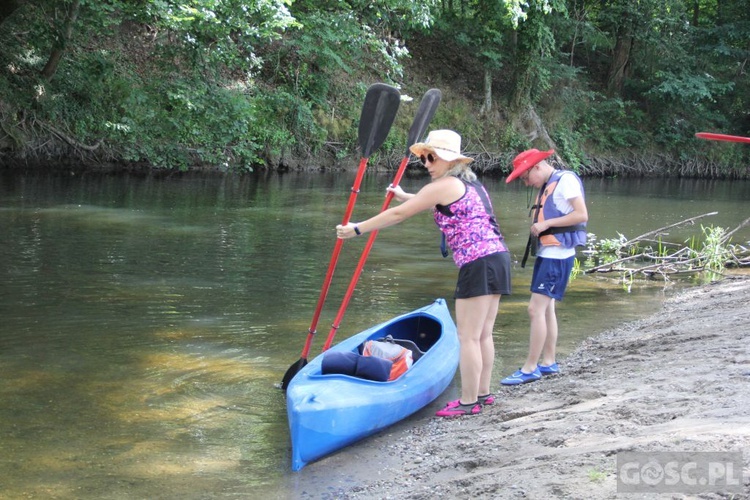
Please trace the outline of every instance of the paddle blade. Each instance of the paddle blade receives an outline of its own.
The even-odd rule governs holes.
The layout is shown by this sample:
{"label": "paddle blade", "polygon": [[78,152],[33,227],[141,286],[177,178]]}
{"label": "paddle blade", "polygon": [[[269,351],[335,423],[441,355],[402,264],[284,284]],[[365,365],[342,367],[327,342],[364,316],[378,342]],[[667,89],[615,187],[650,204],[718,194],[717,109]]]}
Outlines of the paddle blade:
{"label": "paddle blade", "polygon": [[750,143],[750,137],[735,136],[731,135],[703,132],[694,134],[698,138],[712,140],[732,142]]}
{"label": "paddle blade", "polygon": [[435,113],[441,98],[441,91],[438,89],[431,89],[426,92],[421,101],[413,122],[409,130],[407,141],[407,150],[405,156],[409,157],[409,148],[423,137]]}
{"label": "paddle blade", "polygon": [[360,118],[358,135],[362,158],[369,158],[371,154],[381,146],[387,137],[396,115],[400,102],[400,93],[396,88],[382,83],[377,83],[370,86],[367,91]]}
{"label": "paddle blade", "polygon": [[281,385],[281,389],[286,390],[289,384],[294,377],[308,362],[306,358],[300,358],[297,362],[291,365],[283,377]]}
{"label": "paddle blade", "polygon": [[[396,187],[399,183],[408,163],[409,153],[408,148],[423,136],[431,120],[440,101],[441,93],[438,89],[430,89],[422,98],[409,132],[408,137],[407,151],[395,175],[391,185]],[[355,271],[323,348],[323,352],[328,350],[339,327],[371,249],[377,236],[378,231],[372,231],[362,252],[359,262]],[[381,212],[387,209],[393,197],[393,192],[387,193]]]}

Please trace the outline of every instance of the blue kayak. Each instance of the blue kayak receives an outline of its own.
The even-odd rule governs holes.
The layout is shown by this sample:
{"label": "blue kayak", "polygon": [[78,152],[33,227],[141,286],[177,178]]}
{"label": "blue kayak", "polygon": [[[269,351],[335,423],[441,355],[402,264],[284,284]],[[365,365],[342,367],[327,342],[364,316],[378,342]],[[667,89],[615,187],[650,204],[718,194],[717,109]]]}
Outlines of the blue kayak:
{"label": "blue kayak", "polygon": [[392,319],[355,335],[330,348],[328,352],[361,353],[361,346],[367,341],[390,337],[403,346],[410,347],[414,354],[414,363],[404,374],[392,381],[381,382],[338,373],[323,374],[322,366],[325,353],[316,357],[298,372],[290,382],[286,392],[288,417],[292,447],[292,469],[297,472],[307,464],[368,436],[372,435],[416,412],[436,399],[453,380],[459,361],[459,346],[456,328],[444,299],[437,299],[434,303]]}

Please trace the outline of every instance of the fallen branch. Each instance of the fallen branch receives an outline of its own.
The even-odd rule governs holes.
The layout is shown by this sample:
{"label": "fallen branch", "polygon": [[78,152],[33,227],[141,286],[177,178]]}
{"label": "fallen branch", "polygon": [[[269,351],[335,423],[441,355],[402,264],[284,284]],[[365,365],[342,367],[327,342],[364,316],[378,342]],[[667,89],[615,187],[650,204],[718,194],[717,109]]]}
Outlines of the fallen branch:
{"label": "fallen branch", "polygon": [[728,242],[731,237],[739,230],[744,227],[750,224],[750,218],[746,218],[743,222],[730,232],[726,233],[722,241],[722,243],[724,243]]}
{"label": "fallen branch", "polygon": [[[740,229],[750,224],[750,217],[744,221],[732,231],[725,234],[723,228],[703,227],[703,247],[699,249],[683,244],[666,242],[650,239],[654,236],[663,234],[669,229],[687,224],[692,224],[698,219],[717,214],[713,212],[680,221],[644,234],[613,246],[611,240],[604,240],[598,243],[604,250],[599,250],[592,243],[586,251],[587,258],[581,267],[584,274],[618,272],[631,278],[638,274],[651,278],[657,275],[667,278],[674,275],[705,272],[709,271],[721,275],[724,268],[731,267],[742,267],[750,265],[750,249],[740,244],[727,244],[731,237]],[[609,262],[602,262],[588,268],[584,266],[602,258],[610,258]],[[693,242],[701,240],[692,237]],[[658,252],[653,249],[658,246]]]}
{"label": "fallen branch", "polygon": [[664,233],[668,229],[681,226],[689,223],[692,224],[697,220],[708,216],[712,216],[718,214],[718,211],[709,213],[697,216],[666,226],[644,234],[639,236],[624,243],[623,246],[629,246],[642,239],[647,238],[651,236],[658,235]]}

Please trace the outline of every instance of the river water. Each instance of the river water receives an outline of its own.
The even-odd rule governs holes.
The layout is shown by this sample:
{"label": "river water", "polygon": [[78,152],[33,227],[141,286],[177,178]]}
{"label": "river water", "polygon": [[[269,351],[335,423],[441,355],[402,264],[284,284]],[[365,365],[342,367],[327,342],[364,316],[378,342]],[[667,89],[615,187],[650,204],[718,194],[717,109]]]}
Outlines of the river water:
{"label": "river water", "polygon": [[[325,485],[325,459],[292,473],[284,396],[278,385],[288,367],[299,359],[335,240],[334,226],[341,221],[355,173],[308,173],[240,175],[30,174],[2,172],[0,176],[0,426],[0,498],[245,498],[250,497],[299,498],[312,481]],[[691,228],[676,230],[668,237],[679,243],[700,232],[700,223],[732,229],[747,217],[750,183],[729,181],[589,179],[585,181],[590,218],[589,230],[599,238],[633,237],[695,215],[718,211]],[[428,213],[380,232],[338,333],[337,340],[442,297],[450,300],[457,270],[450,259],[440,257],[438,233]],[[559,307],[561,360],[586,337],[656,311],[664,298],[700,280],[640,281],[629,292],[616,275],[577,277]],[[504,299],[495,331],[497,380],[522,365],[528,339],[526,307],[531,269],[515,265],[513,280],[514,294]],[[520,260],[527,238],[529,189],[489,177],[485,180],[513,258]],[[319,353],[363,247],[364,239],[345,242],[310,357]],[[352,220],[363,219],[379,211],[390,175],[372,173],[365,176]],[[457,397],[457,379],[442,398],[410,419],[416,424],[429,418],[444,399]],[[425,177],[409,174],[401,184],[413,192],[426,182]],[[750,241],[747,228],[736,235],[735,241]],[[356,445],[339,453],[357,453]]]}

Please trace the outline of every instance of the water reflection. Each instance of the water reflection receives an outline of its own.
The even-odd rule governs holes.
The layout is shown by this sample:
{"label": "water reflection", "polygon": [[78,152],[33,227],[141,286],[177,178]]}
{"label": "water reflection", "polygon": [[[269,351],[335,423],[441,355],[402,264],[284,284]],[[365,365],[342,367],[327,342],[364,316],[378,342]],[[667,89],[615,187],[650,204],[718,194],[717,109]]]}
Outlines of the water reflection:
{"label": "water reflection", "polygon": [[[304,174],[241,176],[172,175],[167,177],[96,175],[77,177],[3,173],[0,182],[0,309],[1,429],[0,487],[7,497],[122,498],[184,497],[269,495],[294,496],[302,486],[289,469],[288,440],[283,393],[276,387],[289,365],[299,358],[334,243],[333,227],[340,221],[354,174]],[[438,234],[428,214],[380,233],[336,337],[341,339],[364,328],[426,304],[440,296],[450,298],[457,270],[438,253]],[[634,236],[700,213],[719,211],[710,223],[732,228],[745,218],[750,184],[738,182],[586,180],[592,229],[599,237]],[[576,279],[559,310],[562,356],[587,336],[654,310],[682,283],[647,282],[626,293],[616,277],[587,277]],[[531,270],[515,266],[513,279],[514,295],[503,301],[496,331],[498,378],[519,366],[525,354],[528,331],[526,308]],[[518,259],[526,245],[528,190],[486,178],[508,244]],[[364,239],[345,243],[311,355],[319,353],[358,259]],[[353,220],[366,218],[379,210],[389,175],[366,176]],[[407,177],[403,183],[410,191],[424,184],[425,178]],[[312,464],[303,477],[311,478],[320,471]],[[414,418],[430,418],[429,409]],[[750,239],[746,230],[736,237]]]}

